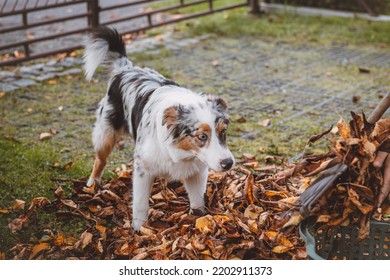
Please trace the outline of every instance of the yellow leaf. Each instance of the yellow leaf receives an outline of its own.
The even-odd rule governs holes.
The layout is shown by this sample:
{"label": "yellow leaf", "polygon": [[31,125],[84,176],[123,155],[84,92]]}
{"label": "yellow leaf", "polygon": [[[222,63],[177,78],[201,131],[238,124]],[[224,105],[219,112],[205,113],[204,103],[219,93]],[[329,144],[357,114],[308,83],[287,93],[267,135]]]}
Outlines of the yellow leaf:
{"label": "yellow leaf", "polygon": [[272,252],[277,253],[277,254],[284,253],[290,250],[291,248],[285,246],[279,245],[277,246],[275,246],[272,250]]}
{"label": "yellow leaf", "polygon": [[289,220],[283,225],[283,228],[285,228],[289,226],[297,226],[303,219],[303,218],[300,214],[299,212],[294,212],[291,216]]}
{"label": "yellow leaf", "polygon": [[274,241],[278,234],[278,232],[274,231],[265,231],[264,234],[272,241]]}
{"label": "yellow leaf", "polygon": [[0,209],[0,213],[2,214],[6,214],[10,212],[8,209]]}
{"label": "yellow leaf", "polygon": [[288,239],[284,236],[283,235],[279,238],[279,242],[278,243],[283,246],[290,248],[294,247],[293,243]]}
{"label": "yellow leaf", "polygon": [[95,227],[99,232],[101,235],[105,234],[105,233],[107,229],[105,226],[100,225],[96,225]]}
{"label": "yellow leaf", "polygon": [[350,126],[342,119],[341,118],[337,124],[336,124],[338,128],[340,134],[344,140],[348,140],[346,139],[350,138]]}
{"label": "yellow leaf", "polygon": [[279,196],[284,197],[286,196],[283,192],[277,191],[268,190],[264,192],[265,195],[269,197]]}
{"label": "yellow leaf", "polygon": [[207,215],[197,219],[195,223],[195,227],[205,234],[212,232],[215,226],[215,223],[212,216],[211,215]]}
{"label": "yellow leaf", "polygon": [[292,197],[287,197],[279,200],[278,203],[280,208],[286,208],[286,207],[294,205],[294,204],[299,198],[299,196],[290,196]]}
{"label": "yellow leaf", "polygon": [[46,250],[50,248],[49,244],[47,243],[41,243],[37,245],[35,245],[29,258],[30,260],[34,258],[36,256],[41,252],[44,250]]}
{"label": "yellow leaf", "polygon": [[259,223],[255,220],[250,219],[249,221],[248,219],[248,226],[251,232],[258,233],[259,231],[258,224]]}
{"label": "yellow leaf", "polygon": [[57,237],[54,240],[54,245],[59,246],[63,246],[64,242],[64,237],[63,233],[59,233]]}
{"label": "yellow leaf", "polygon": [[48,81],[48,84],[53,85],[57,84],[57,80],[53,79],[52,79]]}

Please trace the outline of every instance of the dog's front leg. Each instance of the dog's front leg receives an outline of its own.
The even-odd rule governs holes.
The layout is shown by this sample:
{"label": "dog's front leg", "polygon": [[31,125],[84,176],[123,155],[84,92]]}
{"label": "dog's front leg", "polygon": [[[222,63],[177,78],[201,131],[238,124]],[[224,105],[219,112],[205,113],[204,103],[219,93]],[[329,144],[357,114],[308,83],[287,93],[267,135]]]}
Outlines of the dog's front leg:
{"label": "dog's front leg", "polygon": [[205,204],[204,195],[206,191],[207,182],[208,174],[208,168],[206,167],[199,172],[188,178],[184,180],[184,185],[189,197],[190,205],[192,211],[197,212],[202,214],[206,212],[205,208]]}
{"label": "dog's front leg", "polygon": [[[148,220],[149,200],[151,188],[154,181],[154,178],[150,176],[140,167],[136,167],[133,174],[133,226],[134,230],[138,231],[143,224]],[[134,165],[137,166],[137,164]]]}

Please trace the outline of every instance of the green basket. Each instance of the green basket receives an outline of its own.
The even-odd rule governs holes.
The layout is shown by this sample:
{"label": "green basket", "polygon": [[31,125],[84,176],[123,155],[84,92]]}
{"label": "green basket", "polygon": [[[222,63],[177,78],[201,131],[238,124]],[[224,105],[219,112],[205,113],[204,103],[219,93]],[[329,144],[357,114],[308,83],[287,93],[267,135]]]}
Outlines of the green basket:
{"label": "green basket", "polygon": [[356,226],[340,227],[320,227],[320,224],[312,223],[309,221],[304,221],[300,224],[299,229],[301,238],[305,241],[307,254],[310,259],[319,260],[332,260],[336,259],[347,260],[386,260],[390,259],[390,223],[374,221],[370,221],[370,236],[362,241],[357,241],[358,229]]}

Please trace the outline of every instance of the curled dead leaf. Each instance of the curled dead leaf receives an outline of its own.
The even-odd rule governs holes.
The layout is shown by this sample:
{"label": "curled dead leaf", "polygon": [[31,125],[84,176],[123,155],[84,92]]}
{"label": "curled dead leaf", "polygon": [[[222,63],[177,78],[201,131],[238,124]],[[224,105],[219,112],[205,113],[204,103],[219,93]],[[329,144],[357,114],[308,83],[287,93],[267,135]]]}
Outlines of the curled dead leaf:
{"label": "curled dead leaf", "polygon": [[91,243],[93,236],[93,234],[87,231],[84,231],[81,236],[79,241],[78,241],[74,244],[74,248],[83,250],[85,247]]}
{"label": "curled dead leaf", "polygon": [[17,199],[13,202],[11,209],[12,207],[12,210],[24,210],[25,206],[25,201]]}

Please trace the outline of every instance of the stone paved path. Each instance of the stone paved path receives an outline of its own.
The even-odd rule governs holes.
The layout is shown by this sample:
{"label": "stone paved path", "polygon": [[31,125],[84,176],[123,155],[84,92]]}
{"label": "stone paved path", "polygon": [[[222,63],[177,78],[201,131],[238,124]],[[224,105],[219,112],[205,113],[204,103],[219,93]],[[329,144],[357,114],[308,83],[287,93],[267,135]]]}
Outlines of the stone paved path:
{"label": "stone paved path", "polygon": [[[390,54],[384,49],[369,47],[353,47],[342,45],[328,45],[292,43],[255,37],[223,38],[209,36],[179,40],[167,35],[163,41],[151,38],[136,43],[128,47],[128,51],[144,51],[155,54],[168,48],[172,54],[145,62],[146,66],[160,70],[162,69],[178,82],[196,91],[207,92],[224,96],[229,101],[233,128],[230,133],[232,145],[239,152],[255,152],[260,148],[265,148],[268,153],[292,155],[298,153],[309,136],[324,130],[336,122],[342,116],[349,119],[349,111],[370,113],[383,95],[390,91]],[[68,58],[60,62],[50,61],[48,63],[19,68],[18,75],[1,71],[0,91],[7,91],[32,84],[36,84],[45,79],[68,74],[80,73],[80,58]]]}

